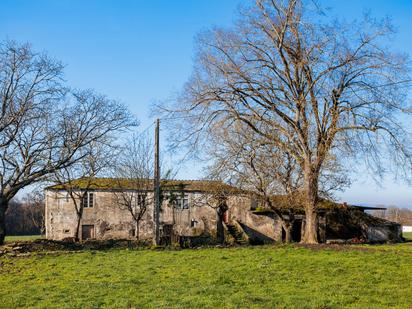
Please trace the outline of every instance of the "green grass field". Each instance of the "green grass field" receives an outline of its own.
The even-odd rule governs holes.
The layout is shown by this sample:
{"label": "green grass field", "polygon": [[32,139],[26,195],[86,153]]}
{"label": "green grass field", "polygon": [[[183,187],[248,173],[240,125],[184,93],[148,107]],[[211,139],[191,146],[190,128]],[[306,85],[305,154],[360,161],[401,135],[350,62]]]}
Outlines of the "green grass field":
{"label": "green grass field", "polygon": [[386,308],[410,308],[412,301],[412,243],[395,245],[339,247],[340,250],[322,248],[313,250],[295,246],[273,246],[217,249],[219,248],[175,251],[127,250],[89,251],[57,255],[35,255],[20,258],[4,256],[0,258],[0,307],[5,308],[191,308]]}
{"label": "green grass field", "polygon": [[405,232],[407,233],[403,233],[403,237],[407,239],[408,240],[412,240],[412,232]]}

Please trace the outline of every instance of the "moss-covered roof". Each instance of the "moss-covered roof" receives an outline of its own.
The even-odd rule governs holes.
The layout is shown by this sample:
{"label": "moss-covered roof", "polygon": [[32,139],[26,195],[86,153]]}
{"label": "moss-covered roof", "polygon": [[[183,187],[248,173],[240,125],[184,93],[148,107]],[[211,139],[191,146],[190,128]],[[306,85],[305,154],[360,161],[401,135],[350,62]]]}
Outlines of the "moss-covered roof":
{"label": "moss-covered roof", "polygon": [[[297,202],[295,206],[291,206],[290,198],[289,200],[287,196],[280,195],[271,197],[272,203],[274,207],[279,210],[287,210],[294,209],[297,213],[304,212],[304,207],[303,203]],[[362,208],[357,206],[351,205],[346,205],[346,206],[341,203],[334,202],[330,200],[325,199],[321,199],[318,203],[317,208],[320,211],[335,209],[356,209],[360,210]],[[267,207],[257,207],[253,212],[254,214],[261,215],[269,215],[275,211]]]}
{"label": "moss-covered roof", "polygon": [[[69,186],[81,190],[153,190],[154,186],[154,183],[152,179],[133,179],[111,178],[82,178],[71,181],[70,183],[53,185],[46,188],[48,190],[66,190]],[[237,188],[219,181],[211,180],[161,180],[161,187],[165,190],[180,191],[203,192],[220,192],[222,191],[232,193],[238,193],[242,191]]]}
{"label": "moss-covered roof", "polygon": [[[101,190],[105,191],[116,190],[153,190],[154,186],[153,179],[135,179],[113,178],[81,178],[72,181],[71,183],[53,185],[46,188],[48,190],[66,190],[69,186],[74,189],[83,190]],[[161,180],[161,186],[163,190],[172,191],[200,192],[234,194],[240,194],[254,196],[252,192],[246,191],[227,184],[223,182],[214,180]],[[304,210],[303,203],[296,200],[291,201],[290,197],[283,195],[276,195],[271,197],[272,205],[278,209],[285,210],[294,209],[299,212]],[[347,206],[328,200],[324,199],[319,201],[318,210],[324,210],[340,208],[363,208],[356,206]],[[274,211],[269,208],[258,207],[253,211],[255,214],[268,215]]]}

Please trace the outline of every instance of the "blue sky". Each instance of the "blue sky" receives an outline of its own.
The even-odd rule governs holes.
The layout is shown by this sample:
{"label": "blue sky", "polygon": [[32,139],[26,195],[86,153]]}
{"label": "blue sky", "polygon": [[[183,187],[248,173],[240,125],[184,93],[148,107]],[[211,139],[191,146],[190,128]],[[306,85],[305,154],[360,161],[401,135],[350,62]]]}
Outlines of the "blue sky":
{"label": "blue sky", "polygon": [[[93,88],[128,105],[141,122],[141,131],[150,125],[149,111],[151,103],[169,98],[174,92],[179,91],[191,72],[193,57],[193,45],[195,33],[214,25],[230,25],[235,18],[234,12],[241,1],[237,0],[133,0],[35,0],[0,0],[0,40],[11,39],[23,42],[30,42],[36,50],[44,50],[66,64],[66,79],[71,86],[82,88]],[[349,20],[358,17],[366,10],[370,10],[373,16],[378,17],[390,16],[397,27],[398,33],[393,44],[397,50],[412,54],[412,40],[409,33],[412,28],[412,1],[406,0],[389,1],[385,0],[323,0],[324,5],[331,8],[330,14],[345,18]],[[339,198],[350,203],[381,204],[412,207],[412,188],[402,184],[394,183],[389,178],[385,180],[382,187],[376,186],[371,179],[359,170],[358,181]],[[183,178],[196,178],[202,176],[195,164],[189,164],[177,175]]]}

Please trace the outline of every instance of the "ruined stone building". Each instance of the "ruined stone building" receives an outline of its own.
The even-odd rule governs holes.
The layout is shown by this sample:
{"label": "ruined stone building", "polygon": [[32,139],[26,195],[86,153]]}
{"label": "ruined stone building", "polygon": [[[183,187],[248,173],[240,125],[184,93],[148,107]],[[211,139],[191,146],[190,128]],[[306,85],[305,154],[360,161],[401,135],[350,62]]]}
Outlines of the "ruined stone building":
{"label": "ruined stone building", "polygon": [[[281,209],[285,214],[282,221],[273,210],[259,207],[252,195],[231,186],[216,181],[192,180],[163,180],[161,184],[162,190],[160,216],[160,229],[162,242],[168,244],[172,242],[193,241],[249,243],[255,244],[275,242],[285,240],[285,219],[291,209]],[[155,231],[154,220],[153,188],[151,180],[144,180],[144,187],[130,180],[103,178],[96,178],[85,187],[81,180],[77,180],[75,188],[80,192],[83,211],[79,226],[81,239],[135,239],[137,234],[140,240],[149,242],[153,240]],[[373,217],[364,212],[368,208],[343,205],[330,202],[321,204],[318,211],[319,219],[318,239],[322,242],[332,239],[353,239],[367,241],[399,241],[401,237],[401,229],[398,224]],[[64,185],[56,185],[45,188],[46,206],[46,238],[58,240],[73,237],[77,226],[77,217],[73,201],[67,192]],[[134,196],[135,200],[145,203],[145,210],[138,225],[132,216],[131,212],[121,204],[119,195],[126,193]],[[300,241],[305,222],[304,211],[294,210],[293,220],[289,221],[292,242]]]}

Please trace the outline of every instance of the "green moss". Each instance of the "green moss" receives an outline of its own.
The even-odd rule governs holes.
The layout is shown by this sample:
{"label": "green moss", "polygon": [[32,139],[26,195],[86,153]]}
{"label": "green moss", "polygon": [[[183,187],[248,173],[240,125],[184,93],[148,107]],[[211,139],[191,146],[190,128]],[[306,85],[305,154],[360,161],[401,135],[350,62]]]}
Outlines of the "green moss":
{"label": "green moss", "polygon": [[261,207],[257,207],[254,211],[253,209],[253,213],[257,214],[266,213],[273,213],[273,210],[269,209],[270,208]]}
{"label": "green moss", "polygon": [[118,250],[74,253],[55,256],[31,256],[27,258],[0,257],[0,276],[1,280],[0,299],[1,308],[154,308],[340,308],[344,307],[357,308],[410,308],[412,273],[411,261],[412,247],[409,243],[390,246],[356,246],[340,251],[328,249],[311,250],[296,246],[278,246],[170,251],[146,250]]}
{"label": "green moss", "polygon": [[38,235],[20,235],[16,236],[6,236],[5,241],[7,242],[24,241],[29,241],[39,239],[40,239],[44,236]]}
{"label": "green moss", "polygon": [[[58,184],[47,187],[46,189],[55,190],[63,190],[69,187],[78,189],[101,190],[119,190],[130,189],[153,190],[153,179],[138,179],[106,178],[80,178],[64,184]],[[161,185],[164,190],[181,191],[183,190],[188,191],[193,191],[216,192],[223,191],[235,193],[242,192],[234,187],[219,181],[207,180],[161,180]]]}

